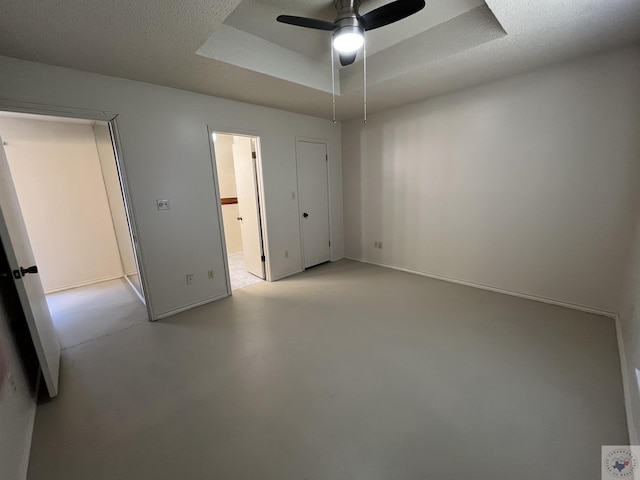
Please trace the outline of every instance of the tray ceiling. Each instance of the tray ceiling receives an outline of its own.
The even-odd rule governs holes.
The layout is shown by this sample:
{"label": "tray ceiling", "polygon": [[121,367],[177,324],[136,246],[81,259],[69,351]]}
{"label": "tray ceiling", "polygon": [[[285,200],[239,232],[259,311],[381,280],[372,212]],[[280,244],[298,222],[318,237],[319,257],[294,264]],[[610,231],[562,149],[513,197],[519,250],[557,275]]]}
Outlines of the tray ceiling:
{"label": "tray ceiling", "polygon": [[[162,85],[329,118],[331,114],[331,80],[329,34],[277,23],[274,18],[281,13],[334,20],[332,0],[202,0],[198,2],[158,2],[151,0],[103,0],[99,2],[20,0],[0,0],[0,55],[7,56]],[[367,34],[369,112],[379,111],[621,45],[640,41],[640,2],[636,0],[477,0],[427,0],[427,7],[414,16]],[[337,113],[340,119],[360,116],[362,109],[362,61],[339,69],[336,82],[338,90]],[[363,2],[361,14],[387,1],[371,0]]]}
{"label": "tray ceiling", "polygon": [[[314,0],[307,5],[297,4],[293,8],[280,0],[262,1],[244,0],[197,52],[197,54],[326,92],[332,92],[331,59],[331,33],[276,23],[275,18],[283,12],[331,21],[335,20],[335,10],[325,1]],[[425,65],[445,56],[461,52],[506,35],[496,18],[483,0],[430,0],[429,7],[406,19],[367,33],[368,85],[373,85],[409,72],[419,65]],[[362,91],[362,62],[363,54],[360,50],[356,64],[341,68],[336,58],[338,73],[335,86],[337,94]],[[366,2],[361,10],[361,14],[383,4],[383,2]]]}

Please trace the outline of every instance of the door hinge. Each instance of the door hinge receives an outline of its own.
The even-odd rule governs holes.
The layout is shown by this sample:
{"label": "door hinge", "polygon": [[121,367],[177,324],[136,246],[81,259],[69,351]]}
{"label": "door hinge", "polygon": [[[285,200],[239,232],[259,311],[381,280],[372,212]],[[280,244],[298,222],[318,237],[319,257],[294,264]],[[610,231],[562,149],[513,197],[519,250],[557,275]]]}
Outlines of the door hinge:
{"label": "door hinge", "polygon": [[261,257],[261,261],[264,262],[266,261],[266,259],[265,255],[262,255]]}
{"label": "door hinge", "polygon": [[328,161],[328,154],[326,154],[325,157],[326,161]]}
{"label": "door hinge", "polygon": [[331,241],[329,241],[329,246],[331,246]]}
{"label": "door hinge", "polygon": [[257,154],[256,152],[252,152],[252,159],[256,159],[257,158]]}

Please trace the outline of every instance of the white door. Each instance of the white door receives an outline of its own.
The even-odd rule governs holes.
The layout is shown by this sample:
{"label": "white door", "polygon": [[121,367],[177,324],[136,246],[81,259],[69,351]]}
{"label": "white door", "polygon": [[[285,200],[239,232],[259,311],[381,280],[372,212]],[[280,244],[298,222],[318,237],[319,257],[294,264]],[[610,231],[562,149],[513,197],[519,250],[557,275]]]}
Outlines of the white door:
{"label": "white door", "polygon": [[5,250],[20,302],[23,309],[49,395],[53,397],[57,395],[58,387],[60,352],[60,346],[53,325],[41,282],[37,273],[26,273],[23,269],[35,266],[35,260],[28,237],[6,156],[0,138],[0,239]]}
{"label": "white door", "polygon": [[299,201],[302,227],[304,269],[330,260],[329,200],[328,191],[328,161],[326,144],[302,141],[297,141],[297,162]]}
{"label": "white door", "polygon": [[249,137],[234,136],[233,151],[235,175],[239,214],[238,220],[241,224],[241,229],[244,261],[246,270],[250,273],[264,279],[265,278],[264,269],[262,239],[261,232],[259,202],[257,185],[256,164],[253,157],[251,141]]}

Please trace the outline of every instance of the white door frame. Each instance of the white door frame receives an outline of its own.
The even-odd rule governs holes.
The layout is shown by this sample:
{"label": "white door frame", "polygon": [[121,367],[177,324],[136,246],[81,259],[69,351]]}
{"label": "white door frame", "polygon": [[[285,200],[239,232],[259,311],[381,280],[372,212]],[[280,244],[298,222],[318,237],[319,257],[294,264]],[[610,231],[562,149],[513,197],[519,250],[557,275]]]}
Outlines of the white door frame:
{"label": "white door frame", "polygon": [[256,168],[258,196],[263,253],[265,257],[264,268],[266,281],[273,281],[271,271],[269,249],[268,229],[266,213],[266,204],[264,192],[264,185],[263,166],[261,148],[261,136],[259,132],[239,128],[224,126],[218,126],[209,124],[207,127],[208,138],[210,149],[210,155],[212,166],[212,173],[214,177],[215,202],[217,206],[219,227],[223,249],[225,273],[227,281],[228,295],[232,294],[226,242],[220,197],[219,181],[217,171],[217,165],[215,155],[215,146],[212,135],[214,133],[233,136],[242,136],[255,138],[256,142]]}
{"label": "white door frame", "polygon": [[331,159],[329,156],[329,143],[327,139],[313,138],[310,137],[296,136],[295,141],[296,171],[296,181],[298,204],[298,214],[300,238],[301,264],[301,271],[305,271],[304,258],[304,249],[303,228],[300,204],[300,196],[298,178],[298,143],[301,142],[324,144],[326,148],[327,162],[327,189],[329,212],[329,216],[328,220],[329,224],[330,258],[329,262],[333,262],[333,249],[334,245],[332,231],[332,204],[330,172]]}
{"label": "white door frame", "polygon": [[126,170],[126,162],[122,153],[122,148],[118,131],[117,113],[74,108],[70,107],[49,105],[21,102],[0,98],[0,111],[73,118],[101,121],[107,122],[111,131],[117,169],[120,176],[120,180],[123,193],[125,208],[128,217],[130,230],[136,262],[144,295],[148,318],[151,321],[156,320],[148,292],[143,249],[141,244],[137,241],[140,237],[135,212],[130,202],[131,194],[131,189]]}

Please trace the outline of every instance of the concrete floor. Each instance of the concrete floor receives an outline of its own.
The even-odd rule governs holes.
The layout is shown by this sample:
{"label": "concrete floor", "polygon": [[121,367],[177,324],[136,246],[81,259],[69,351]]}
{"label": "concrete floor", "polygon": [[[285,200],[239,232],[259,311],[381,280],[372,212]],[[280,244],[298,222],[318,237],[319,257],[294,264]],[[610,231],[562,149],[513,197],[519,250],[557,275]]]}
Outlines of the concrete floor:
{"label": "concrete floor", "polygon": [[153,323],[143,323],[63,351],[59,398],[38,407],[29,472],[30,480],[83,479],[360,480],[451,479],[583,480],[600,478],[600,445],[628,443],[614,321],[606,318],[349,261],[339,261],[275,283],[260,283],[235,292],[232,297]]}
{"label": "concrete floor", "polygon": [[130,284],[123,279],[117,279],[49,294],[46,297],[53,322],[62,348],[65,349],[115,332],[148,321],[146,308],[137,295],[133,292]]}

